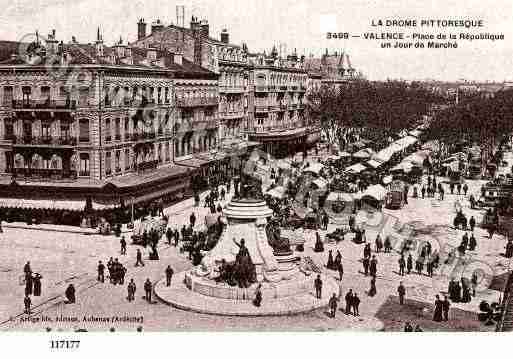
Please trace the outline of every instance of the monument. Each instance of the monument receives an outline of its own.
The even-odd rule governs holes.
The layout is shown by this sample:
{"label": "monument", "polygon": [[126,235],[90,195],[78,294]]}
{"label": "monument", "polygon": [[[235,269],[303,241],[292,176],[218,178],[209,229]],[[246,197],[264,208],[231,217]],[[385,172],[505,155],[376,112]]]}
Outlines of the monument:
{"label": "monument", "polygon": [[[222,211],[227,224],[216,246],[203,257],[200,265],[181,273],[183,277],[180,300],[173,301],[173,292],[163,287],[157,286],[156,291],[158,297],[171,304],[182,308],[216,314],[245,315],[277,315],[276,306],[283,308],[285,303],[291,303],[291,297],[303,297],[295,303],[297,309],[285,310],[281,314],[311,310],[327,304],[322,300],[315,299],[313,292],[313,281],[317,273],[300,259],[300,253],[294,253],[286,239],[281,239],[279,228],[268,226],[273,213],[264,200],[259,186],[242,178],[240,182],[240,189],[236,189],[238,196],[233,198]],[[257,309],[252,303],[257,287],[262,296],[262,303]],[[325,278],[326,288],[335,290],[337,286],[333,279]]]}

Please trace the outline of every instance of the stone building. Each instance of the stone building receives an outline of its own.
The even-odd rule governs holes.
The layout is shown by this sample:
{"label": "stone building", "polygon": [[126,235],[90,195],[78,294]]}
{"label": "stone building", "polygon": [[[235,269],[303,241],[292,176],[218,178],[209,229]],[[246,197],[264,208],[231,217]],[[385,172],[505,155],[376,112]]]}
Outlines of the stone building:
{"label": "stone building", "polygon": [[0,197],[7,197],[6,203],[0,203],[0,207],[14,207],[7,199],[24,194],[23,198],[41,198],[74,200],[98,209],[110,208],[131,202],[141,202],[173,195],[181,196],[190,189],[190,179],[197,167],[179,162],[195,154],[209,151],[218,145],[218,75],[184,58],[182,54],[150,47],[144,48],[126,45],[121,40],[112,47],[105,46],[99,30],[94,44],[81,44],[74,41],[67,44],[58,41],[54,30],[45,40],[26,44],[1,43],[0,76]]}
{"label": "stone building", "polygon": [[336,51],[331,54],[330,55],[327,48],[326,51],[319,59],[311,56],[306,59],[304,65],[304,69],[310,73],[321,74],[322,78],[322,83],[326,85],[339,86],[350,81],[362,78],[362,74],[354,68],[350,60],[349,54],[346,52],[340,52]]}
{"label": "stone building", "polygon": [[242,47],[230,43],[229,34],[226,28],[220,33],[220,41],[211,36],[208,20],[200,20],[192,16],[189,28],[172,25],[164,26],[160,20],[156,20],[152,25],[150,34],[146,32],[147,25],[143,18],[137,23],[138,31],[138,39],[131,45],[144,48],[153,47],[160,49],[182,54],[184,58],[219,75],[219,132],[221,140],[237,138],[242,135],[241,129],[245,128],[251,111],[248,107],[249,67],[246,50]]}
{"label": "stone building", "polygon": [[294,154],[305,149],[308,142],[309,133],[315,129],[306,127],[307,117],[305,110],[305,95],[308,83],[308,75],[304,68],[304,57],[299,58],[295,52],[284,59],[279,57],[275,46],[269,56],[264,54],[250,54],[250,62],[252,66],[251,77],[251,88],[254,105],[254,112],[248,127],[247,133],[250,140],[261,142],[265,151],[276,157],[281,157]]}

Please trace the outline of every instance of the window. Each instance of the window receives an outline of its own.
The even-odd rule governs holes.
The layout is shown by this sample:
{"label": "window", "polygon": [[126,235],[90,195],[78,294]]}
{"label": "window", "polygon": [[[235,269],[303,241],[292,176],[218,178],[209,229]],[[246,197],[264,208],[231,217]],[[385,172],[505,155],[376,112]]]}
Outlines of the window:
{"label": "window", "polygon": [[166,104],[169,103],[169,89],[167,86],[165,89],[165,102]]}
{"label": "window", "polygon": [[105,134],[105,142],[110,142],[111,140],[111,123],[110,119],[106,119],[104,123],[105,123],[105,128],[104,126]]}
{"label": "window", "polygon": [[126,140],[129,136],[129,119],[127,116],[124,120],[124,136]]}
{"label": "window", "polygon": [[80,168],[79,175],[82,176],[89,176],[90,166],[90,161],[89,154],[87,153],[81,153],[80,156]]}
{"label": "window", "polygon": [[4,139],[8,140],[12,140],[14,137],[14,131],[13,122],[11,118],[8,118],[4,120]]}
{"label": "window", "polygon": [[111,152],[106,152],[105,157],[105,170],[106,176],[108,176],[112,174],[112,165],[111,156]]}
{"label": "window", "polygon": [[42,103],[49,103],[51,99],[50,98],[50,87],[46,86],[42,86],[44,87],[41,87],[41,96],[40,98]]}
{"label": "window", "polygon": [[88,106],[89,92],[89,88],[85,87],[81,87],[79,91],[79,106],[85,107],[83,106]]}
{"label": "window", "polygon": [[71,137],[70,128],[70,124],[69,122],[61,121],[60,129],[61,137],[67,139],[68,139]]}
{"label": "window", "polygon": [[51,126],[50,122],[46,121],[42,121],[41,126],[41,137],[44,139],[49,139],[51,136]]}
{"label": "window", "polygon": [[3,104],[6,106],[10,106],[12,105],[13,95],[13,87],[11,86],[5,86],[3,90]]}
{"label": "window", "polygon": [[13,153],[10,151],[6,152],[5,153],[5,162],[6,166],[5,171],[7,173],[11,173],[13,169],[14,165],[14,163],[13,158],[14,160]]}
{"label": "window", "polygon": [[88,142],[90,141],[89,128],[89,120],[87,119],[80,119],[79,122],[79,141],[82,142]]}
{"label": "window", "polygon": [[126,171],[130,170],[130,151],[129,149],[125,149],[124,154],[124,161],[125,169]]}
{"label": "window", "polygon": [[121,168],[120,161],[121,151],[119,150],[118,149],[115,153],[115,169],[116,173],[117,173],[121,172]]}
{"label": "window", "polygon": [[116,118],[115,121],[115,139],[116,141],[120,141],[121,139],[121,120],[120,118]]}

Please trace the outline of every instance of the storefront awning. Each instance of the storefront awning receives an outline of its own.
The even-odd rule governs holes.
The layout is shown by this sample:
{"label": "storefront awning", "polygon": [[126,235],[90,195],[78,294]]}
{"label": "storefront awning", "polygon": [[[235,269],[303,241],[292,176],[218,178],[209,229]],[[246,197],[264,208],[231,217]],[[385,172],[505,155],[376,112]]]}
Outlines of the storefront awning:
{"label": "storefront awning", "polygon": [[0,207],[7,208],[34,209],[60,210],[79,211],[84,211],[86,202],[84,200],[49,200],[39,199],[41,200],[31,199],[7,198],[0,198]]}

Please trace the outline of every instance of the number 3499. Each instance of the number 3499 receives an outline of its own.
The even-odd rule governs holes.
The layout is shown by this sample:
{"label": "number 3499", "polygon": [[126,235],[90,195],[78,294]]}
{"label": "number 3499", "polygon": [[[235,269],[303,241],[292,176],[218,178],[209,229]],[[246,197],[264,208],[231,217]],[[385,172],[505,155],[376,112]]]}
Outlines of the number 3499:
{"label": "number 3499", "polygon": [[327,32],[327,39],[348,39],[349,37],[349,33],[345,32]]}

